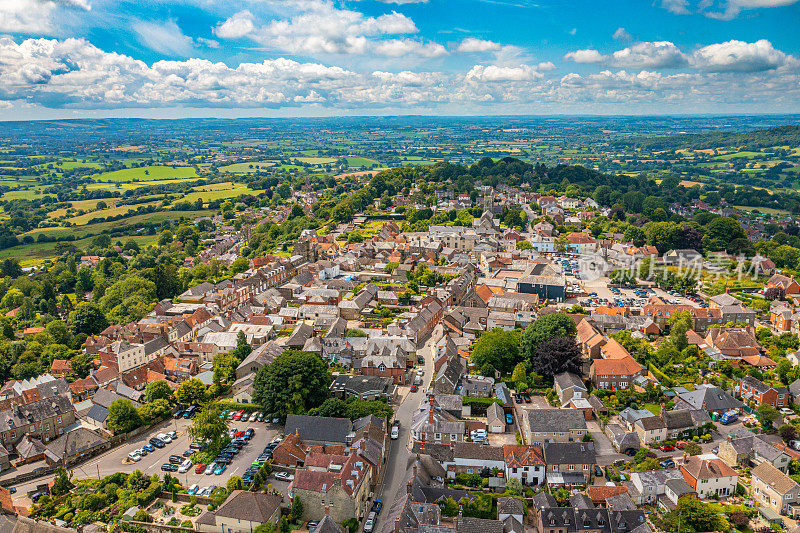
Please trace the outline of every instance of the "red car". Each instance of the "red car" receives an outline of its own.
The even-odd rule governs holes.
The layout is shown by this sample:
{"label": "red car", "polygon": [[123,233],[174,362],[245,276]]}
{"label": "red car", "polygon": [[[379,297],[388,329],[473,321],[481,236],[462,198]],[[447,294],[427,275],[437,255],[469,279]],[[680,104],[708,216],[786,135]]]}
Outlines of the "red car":
{"label": "red car", "polygon": [[235,434],[235,438],[239,438],[244,437],[246,431],[242,430],[240,431],[239,431]]}
{"label": "red car", "polygon": [[205,470],[207,466],[207,464],[205,463],[201,463],[196,466],[195,471],[196,474],[202,474]]}
{"label": "red car", "polygon": [[244,411],[238,411],[234,416],[234,420],[240,420],[243,415]]}
{"label": "red car", "polygon": [[675,450],[674,446],[670,445],[661,445],[659,449],[664,452],[670,452]]}
{"label": "red car", "polygon": [[417,384],[413,384],[411,387],[411,392],[416,392],[418,390],[418,386]]}
{"label": "red car", "polygon": [[677,441],[675,447],[678,449],[684,449],[687,443],[685,442],[687,441]]}

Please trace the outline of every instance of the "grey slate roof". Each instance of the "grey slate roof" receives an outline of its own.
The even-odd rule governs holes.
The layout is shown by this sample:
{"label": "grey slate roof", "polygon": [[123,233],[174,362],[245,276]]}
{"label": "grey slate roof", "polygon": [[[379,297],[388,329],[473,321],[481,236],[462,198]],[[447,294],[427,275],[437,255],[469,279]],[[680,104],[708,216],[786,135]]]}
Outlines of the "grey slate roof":
{"label": "grey slate roof", "polygon": [[285,436],[291,433],[297,433],[302,441],[314,441],[321,442],[340,443],[344,444],[348,435],[352,432],[353,424],[349,419],[328,417],[316,417],[291,414],[287,416],[284,432]]}
{"label": "grey slate roof", "polygon": [[551,442],[544,443],[544,451],[545,461],[547,465],[558,464],[594,464],[596,461],[596,454],[593,442],[567,442],[563,443]]}
{"label": "grey slate roof", "polygon": [[532,432],[568,432],[572,430],[586,430],[587,427],[583,412],[575,409],[538,409],[528,411],[528,422]]}
{"label": "grey slate roof", "polygon": [[693,391],[689,391],[679,394],[679,398],[696,409],[702,409],[706,411],[724,411],[743,407],[743,403],[718,387],[711,385],[700,385]]}

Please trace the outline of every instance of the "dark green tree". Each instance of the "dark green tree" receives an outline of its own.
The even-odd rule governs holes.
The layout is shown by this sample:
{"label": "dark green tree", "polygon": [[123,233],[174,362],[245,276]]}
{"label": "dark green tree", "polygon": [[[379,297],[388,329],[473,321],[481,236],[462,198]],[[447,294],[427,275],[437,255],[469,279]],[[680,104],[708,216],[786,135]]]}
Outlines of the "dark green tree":
{"label": "dark green tree", "polygon": [[263,366],[258,372],[253,383],[253,403],[261,406],[269,413],[283,418],[288,414],[303,414],[310,408],[320,406],[328,397],[331,377],[327,364],[315,353],[291,350],[281,353],[271,364]]}

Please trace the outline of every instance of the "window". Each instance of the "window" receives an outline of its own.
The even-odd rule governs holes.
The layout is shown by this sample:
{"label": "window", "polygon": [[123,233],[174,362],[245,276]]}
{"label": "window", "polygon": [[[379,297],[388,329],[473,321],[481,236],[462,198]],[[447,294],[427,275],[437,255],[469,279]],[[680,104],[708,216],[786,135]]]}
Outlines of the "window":
{"label": "window", "polygon": [[574,465],[570,464],[568,467],[569,472],[570,471],[574,471]]}

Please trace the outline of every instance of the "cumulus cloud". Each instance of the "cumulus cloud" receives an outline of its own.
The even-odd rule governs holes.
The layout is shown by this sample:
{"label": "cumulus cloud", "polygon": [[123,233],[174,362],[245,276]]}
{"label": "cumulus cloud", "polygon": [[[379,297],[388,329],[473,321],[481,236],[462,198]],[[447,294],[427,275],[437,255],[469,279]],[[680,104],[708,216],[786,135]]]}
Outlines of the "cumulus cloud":
{"label": "cumulus cloud", "polygon": [[502,48],[500,44],[489,40],[483,40],[471,37],[462,40],[459,44],[456,50],[457,52],[472,53],[498,51]]}
{"label": "cumulus cloud", "polygon": [[[752,65],[754,53],[721,54],[701,48],[692,60],[695,70],[667,74],[654,70],[604,69],[597,73],[582,75],[570,73],[554,78],[545,73],[554,67],[550,62],[538,63],[475,65],[462,73],[373,70],[362,72],[316,62],[302,62],[284,58],[242,63],[236,66],[200,59],[163,60],[150,64],[122,54],[106,52],[82,39],[29,39],[18,42],[7,35],[0,38],[0,107],[26,105],[49,108],[96,109],[183,107],[229,108],[295,108],[309,105],[337,109],[403,108],[408,109],[455,105],[468,110],[483,106],[519,104],[524,109],[545,105],[551,109],[617,112],[637,103],[643,108],[680,110],[689,105],[705,109],[757,109],[752,105],[768,102],[771,109],[790,109],[800,101],[800,77],[797,70],[786,68],[798,62],[790,56],[765,54],[769,65],[782,64],[770,69],[731,67],[730,56],[738,66],[747,60]],[[702,69],[699,63],[701,56],[705,62]]]}
{"label": "cumulus cloud", "polygon": [[629,41],[633,40],[632,35],[623,27],[619,27],[612,36],[614,40],[621,41]]}
{"label": "cumulus cloud", "polygon": [[58,27],[56,21],[61,13],[71,9],[83,10],[87,11],[91,9],[91,3],[87,0],[5,0],[0,2],[0,32],[51,35],[57,33]]}
{"label": "cumulus cloud", "polygon": [[680,15],[690,14],[689,5],[688,0],[661,0],[661,6],[665,9],[675,14],[682,14]]}
{"label": "cumulus cloud", "polygon": [[173,56],[188,56],[192,51],[194,46],[194,42],[192,38],[185,35],[181,29],[174,20],[169,20],[164,22],[146,21],[138,21],[133,24],[132,28],[141,43],[151,49],[162,54]]}
{"label": "cumulus cloud", "polygon": [[678,68],[688,64],[688,58],[677,46],[667,40],[657,42],[644,42],[636,43],[621,50],[616,51],[609,55],[604,55],[593,49],[587,49],[570,52],[565,55],[565,60],[581,63],[602,63],[617,67],[637,69],[668,68]]}
{"label": "cumulus cloud", "polygon": [[760,72],[774,69],[784,66],[798,66],[798,59],[774,48],[770,41],[763,39],[752,43],[735,40],[706,46],[695,51],[692,58],[692,64],[697,68],[715,72]]}
{"label": "cumulus cloud", "polygon": [[565,54],[564,59],[568,61],[572,61],[578,63],[599,63],[605,61],[606,57],[598,51],[593,49],[581,49]]}
{"label": "cumulus cloud", "polygon": [[394,11],[376,16],[369,16],[354,10],[337,8],[330,0],[297,0],[283,3],[280,7],[288,12],[286,18],[277,18],[260,25],[249,10],[240,11],[218,25],[214,34],[223,39],[249,38],[266,48],[297,54],[317,55],[364,54],[371,52],[390,57],[413,55],[424,58],[436,57],[448,53],[444,47],[436,43],[400,38],[386,39],[392,37],[417,33],[418,29],[413,21],[405,15]]}
{"label": "cumulus cloud", "polygon": [[497,65],[474,65],[465,77],[467,81],[492,82],[505,82],[538,80],[545,76],[534,67],[527,65],[521,65],[513,67]]}
{"label": "cumulus cloud", "polygon": [[234,14],[215,28],[215,32],[218,37],[225,39],[237,39],[248,35],[255,30],[255,26],[252,13],[247,10],[243,10]]}

